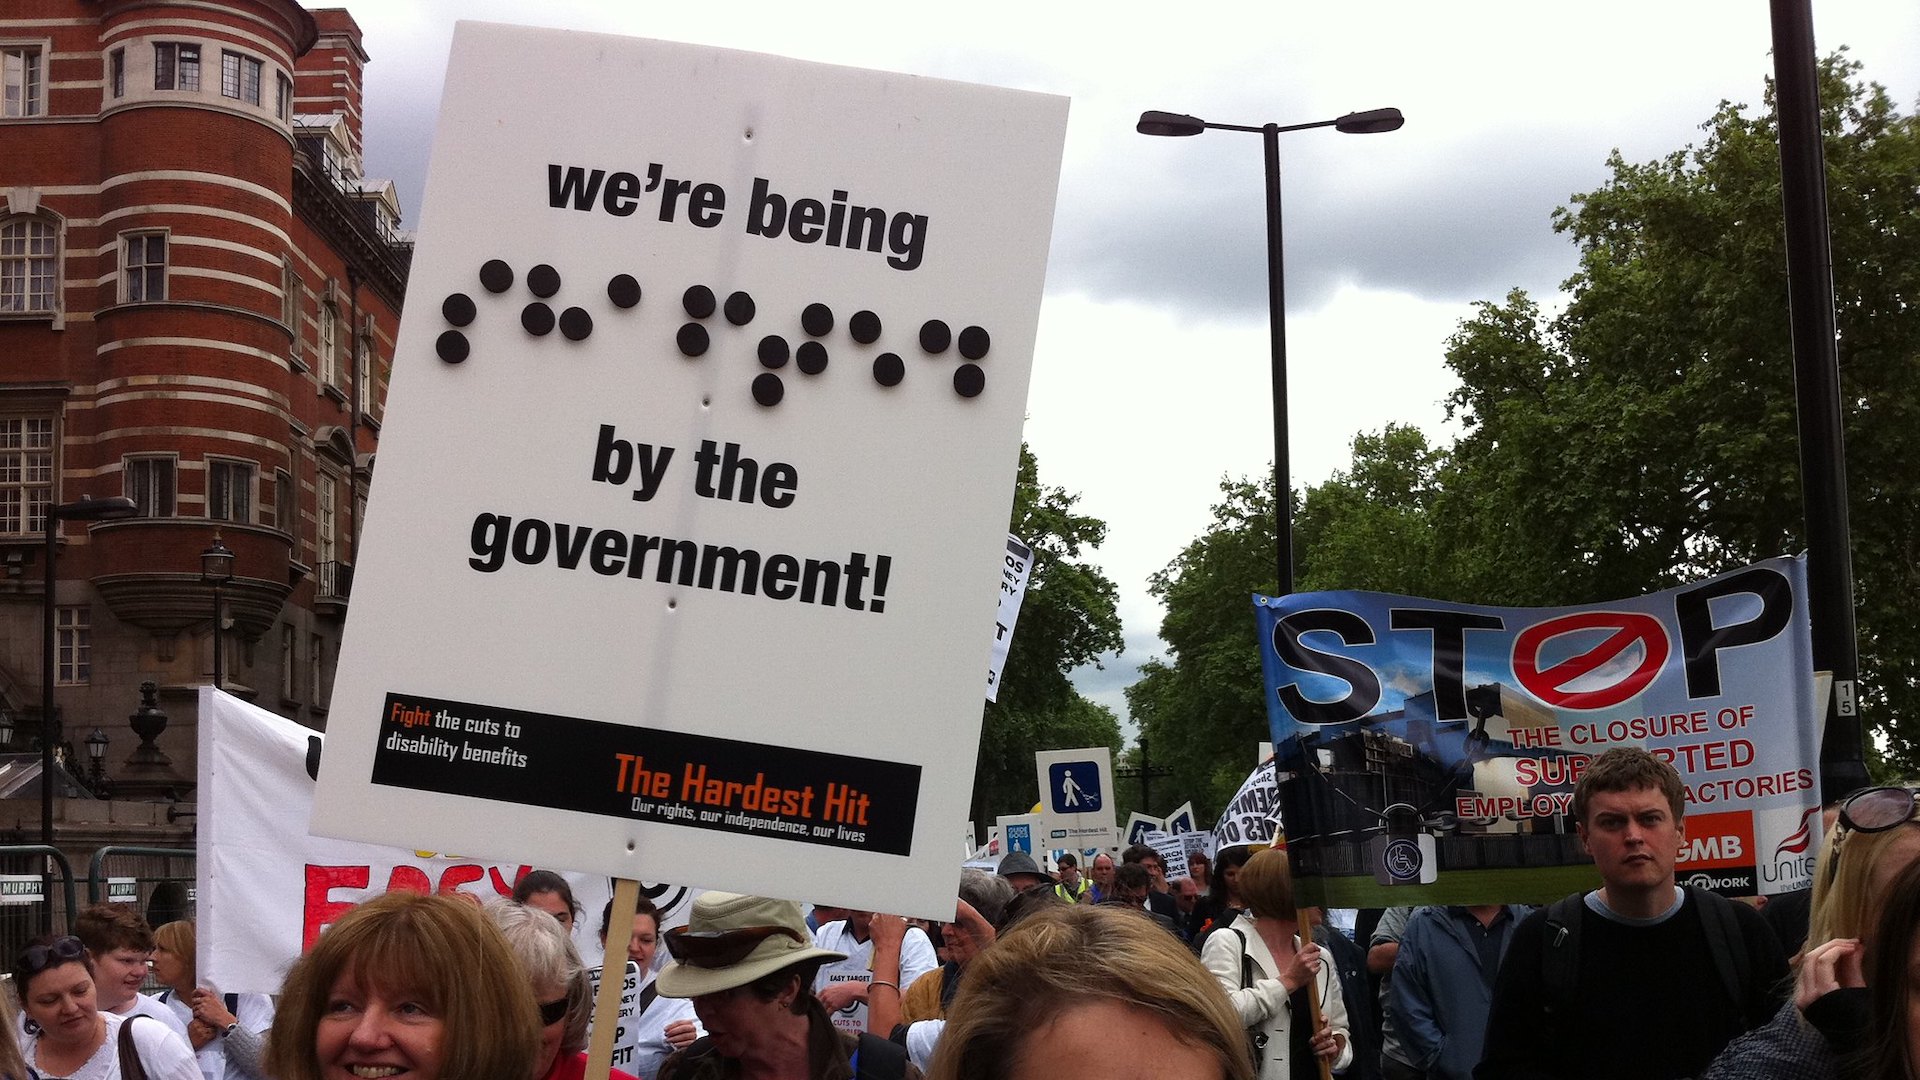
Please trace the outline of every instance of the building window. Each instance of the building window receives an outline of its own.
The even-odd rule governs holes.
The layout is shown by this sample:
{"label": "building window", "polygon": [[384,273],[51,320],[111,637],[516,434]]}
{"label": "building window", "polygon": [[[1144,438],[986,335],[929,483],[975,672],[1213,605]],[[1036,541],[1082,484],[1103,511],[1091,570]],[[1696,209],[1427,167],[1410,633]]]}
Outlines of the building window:
{"label": "building window", "polygon": [[55,445],[53,416],[12,416],[0,418],[0,534],[20,535],[41,533],[45,525],[45,512],[52,499]]}
{"label": "building window", "polygon": [[12,118],[40,116],[45,112],[44,81],[42,70],[43,54],[38,46],[9,45],[0,48],[0,85],[4,86],[3,96],[0,96],[0,116]]}
{"label": "building window", "polygon": [[274,476],[274,526],[284,532],[297,536],[297,508],[296,492],[292,476],[287,470],[276,470]]}
{"label": "building window", "polygon": [[50,312],[55,308],[57,257],[57,233],[53,224],[45,220],[15,215],[0,222],[0,313]]}
{"label": "building window", "polygon": [[281,695],[284,700],[297,700],[297,664],[296,631],[292,625],[283,625],[280,652],[281,684]]}
{"label": "building window", "polygon": [[277,92],[276,113],[282,121],[291,122],[292,116],[293,84],[286,74],[276,72]]}
{"label": "building window", "polygon": [[154,89],[159,90],[199,91],[200,87],[200,46],[194,43],[164,42],[155,44],[155,76]]}
{"label": "building window", "polygon": [[357,399],[357,410],[364,415],[372,414],[374,397],[372,373],[374,349],[371,335],[364,334],[359,337],[355,360],[355,391]]}
{"label": "building window", "polygon": [[318,366],[321,382],[325,385],[336,385],[339,381],[338,344],[338,313],[332,301],[323,301],[320,306],[318,332]]}
{"label": "building window", "polygon": [[325,646],[324,639],[321,635],[315,634],[310,636],[308,661],[309,689],[312,701],[317,706],[323,705],[322,689],[325,685],[323,675]]}
{"label": "building window", "polygon": [[251,463],[213,458],[207,462],[206,518],[249,523],[253,522],[253,507],[256,466]]}
{"label": "building window", "polygon": [[260,95],[263,64],[261,60],[235,52],[223,50],[221,69],[221,92],[223,96],[237,99],[256,105],[260,104]]}
{"label": "building window", "polygon": [[110,88],[112,96],[116,98],[123,97],[125,92],[125,48],[116,48],[110,54]]}
{"label": "building window", "polygon": [[162,233],[127,234],[123,239],[123,301],[130,303],[165,301],[167,297],[167,236]]}
{"label": "building window", "polygon": [[332,475],[323,471],[316,474],[316,562],[323,564],[335,562],[338,556],[337,511],[337,479]]}
{"label": "building window", "polygon": [[125,460],[124,474],[125,494],[134,501],[139,515],[145,517],[173,517],[176,512],[176,463],[173,457],[130,457]]}
{"label": "building window", "polygon": [[282,315],[282,322],[298,336],[299,323],[304,291],[297,273],[291,260],[283,260],[282,277],[283,302]]}
{"label": "building window", "polygon": [[61,685],[84,685],[90,683],[90,608],[83,606],[63,606],[56,608],[56,684]]}

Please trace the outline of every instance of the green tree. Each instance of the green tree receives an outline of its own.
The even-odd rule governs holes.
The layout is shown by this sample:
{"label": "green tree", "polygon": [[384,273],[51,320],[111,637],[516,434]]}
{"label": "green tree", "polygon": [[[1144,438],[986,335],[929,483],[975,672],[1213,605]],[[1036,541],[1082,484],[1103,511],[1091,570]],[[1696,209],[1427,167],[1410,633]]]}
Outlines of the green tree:
{"label": "green tree", "polygon": [[[1581,254],[1566,310],[1549,320],[1521,293],[1479,308],[1448,344],[1447,363],[1462,381],[1448,405],[1465,429],[1441,475],[1434,522],[1442,550],[1493,549],[1501,559],[1466,559],[1463,591],[1484,602],[1542,604],[1596,601],[1666,586],[1804,547],[1777,136],[1769,90],[1766,110],[1725,102],[1705,125],[1703,143],[1638,166],[1612,156],[1609,182],[1555,214],[1555,228],[1573,239]],[[1920,765],[1920,629],[1912,615],[1920,591],[1920,426],[1920,126],[1895,111],[1883,88],[1861,78],[1859,65],[1837,55],[1820,65],[1859,636],[1866,707],[1903,769]]]}
{"label": "green tree", "polygon": [[1041,483],[1036,458],[1023,444],[1009,531],[1033,547],[1033,566],[996,700],[986,705],[974,783],[974,819],[983,832],[997,815],[1025,812],[1035,799],[1033,754],[1040,750],[1089,746],[1120,747],[1119,725],[1111,710],[1085,699],[1071,684],[1067,673],[1123,646],[1115,585],[1086,556],[1106,538],[1106,523],[1076,510],[1079,496]]}

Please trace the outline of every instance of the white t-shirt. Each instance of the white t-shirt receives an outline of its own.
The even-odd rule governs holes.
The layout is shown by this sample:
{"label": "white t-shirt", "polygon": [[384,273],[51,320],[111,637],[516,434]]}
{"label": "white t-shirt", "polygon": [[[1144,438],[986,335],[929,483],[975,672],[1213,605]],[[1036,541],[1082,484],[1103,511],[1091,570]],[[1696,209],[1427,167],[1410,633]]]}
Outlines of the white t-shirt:
{"label": "white t-shirt", "polygon": [[652,1080],[662,1063],[675,1049],[666,1039],[665,1028],[676,1020],[688,1020],[694,1024],[696,1038],[706,1034],[697,1018],[691,999],[674,998],[656,994],[646,1008],[630,1024],[634,1031],[634,1052],[631,1062],[623,1068],[641,1080]]}
{"label": "white t-shirt", "polygon": [[[235,1018],[242,1028],[263,1036],[271,1028],[274,1014],[272,1002],[267,995],[252,993],[236,994]],[[201,1075],[207,1080],[224,1080],[228,1072],[225,1048],[225,1038],[217,1036],[195,1052]],[[173,994],[169,993],[156,999],[156,1003],[184,1025],[192,1020],[192,1008]],[[237,1078],[247,1074],[236,1065],[232,1071]]]}
{"label": "white t-shirt", "polygon": [[[189,1043],[161,1023],[143,1022],[133,1028],[134,1047],[150,1080],[201,1080],[201,1075]],[[24,1048],[27,1064],[45,1080],[121,1080],[118,1056],[118,1034],[126,1018],[105,1012],[100,1012],[106,1023],[105,1039],[93,1055],[68,1077],[60,1078],[43,1068],[36,1059],[40,1038],[35,1038]]]}
{"label": "white t-shirt", "polygon": [[[870,982],[872,978],[871,963],[872,941],[858,942],[847,921],[836,921],[821,926],[814,934],[815,947],[846,954],[848,959],[824,965],[819,971],[813,988],[816,995],[832,983],[849,981]],[[939,966],[937,956],[927,935],[917,927],[908,927],[902,941],[898,984],[902,991],[916,979]],[[831,1014],[836,1028],[855,1033],[866,1031],[868,1012],[866,1003],[857,1001]],[[885,1037],[888,1033],[875,1033]]]}

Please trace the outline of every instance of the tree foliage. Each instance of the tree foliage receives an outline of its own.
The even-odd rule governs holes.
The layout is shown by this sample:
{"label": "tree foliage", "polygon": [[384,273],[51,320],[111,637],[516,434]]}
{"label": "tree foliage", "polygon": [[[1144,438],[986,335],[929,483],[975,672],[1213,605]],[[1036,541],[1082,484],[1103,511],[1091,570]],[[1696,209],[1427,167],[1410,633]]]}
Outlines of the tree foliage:
{"label": "tree foliage", "polygon": [[1120,745],[1118,721],[1111,711],[1080,696],[1067,677],[1069,672],[1123,645],[1115,584],[1085,557],[1104,540],[1107,526],[1102,520],[1076,511],[1078,496],[1040,482],[1036,457],[1023,445],[1009,531],[1033,547],[1034,562],[996,700],[986,705],[975,780],[975,820],[983,829],[996,815],[1026,812],[1035,795],[1033,755],[1038,750],[1105,745],[1118,752]]}
{"label": "tree foliage", "polygon": [[[1704,125],[1701,143],[1639,165],[1611,155],[1607,182],[1556,213],[1552,224],[1579,248],[1565,310],[1550,317],[1523,291],[1478,304],[1446,344],[1445,361],[1459,382],[1446,404],[1463,431],[1451,445],[1432,449],[1418,430],[1394,427],[1355,438],[1351,468],[1306,491],[1296,525],[1300,589],[1364,588],[1486,604],[1551,605],[1602,601],[1661,588],[1804,547],[1777,131],[1768,88],[1766,109],[1725,102]],[[1920,127],[1842,55],[1820,65],[1864,708],[1898,767],[1911,775],[1920,759],[1920,501],[1920,335]],[[1214,521],[1156,580],[1172,662],[1152,668],[1129,699],[1158,744],[1244,743],[1258,718],[1258,668],[1245,594],[1274,580],[1260,565],[1273,535],[1271,491],[1229,482]],[[1231,568],[1220,553],[1245,550],[1245,561]],[[1230,690],[1213,679],[1248,679]]]}

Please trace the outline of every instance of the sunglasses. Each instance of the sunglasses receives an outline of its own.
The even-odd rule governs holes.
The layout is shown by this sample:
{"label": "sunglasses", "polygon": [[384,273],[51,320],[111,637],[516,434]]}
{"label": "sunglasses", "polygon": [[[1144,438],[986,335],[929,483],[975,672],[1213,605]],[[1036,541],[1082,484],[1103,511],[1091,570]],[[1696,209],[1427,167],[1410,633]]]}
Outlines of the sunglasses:
{"label": "sunglasses", "polygon": [[805,940],[792,929],[781,926],[756,926],[727,931],[692,931],[683,926],[671,929],[662,938],[670,954],[675,960],[693,967],[710,968],[727,967],[741,962],[763,941],[775,935],[784,935],[805,944]]}
{"label": "sunglasses", "polygon": [[62,964],[83,961],[87,954],[86,948],[77,937],[65,936],[43,945],[39,944],[28,946],[21,955],[24,974],[30,977]]}
{"label": "sunglasses", "polygon": [[1920,791],[1898,786],[1866,788],[1851,795],[1842,803],[1827,865],[1827,880],[1829,884],[1837,877],[1841,851],[1846,837],[1855,832],[1868,834],[1888,831],[1912,819],[1917,806],[1920,806]]}
{"label": "sunglasses", "polygon": [[569,1002],[565,997],[549,1002],[540,1003],[538,1007],[542,1026],[550,1026],[561,1021],[567,1016]]}
{"label": "sunglasses", "polygon": [[1882,832],[1904,823],[1913,817],[1916,807],[1920,805],[1920,791],[1903,787],[1875,787],[1856,792],[1844,801],[1838,815],[1839,823],[1847,830],[1864,833]]}

